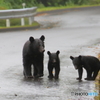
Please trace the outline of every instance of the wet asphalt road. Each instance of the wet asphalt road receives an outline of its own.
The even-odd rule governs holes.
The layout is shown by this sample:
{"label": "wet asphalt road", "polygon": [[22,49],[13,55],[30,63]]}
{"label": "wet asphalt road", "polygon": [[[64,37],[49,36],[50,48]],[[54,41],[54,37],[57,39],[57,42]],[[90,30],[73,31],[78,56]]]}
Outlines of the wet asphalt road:
{"label": "wet asphalt road", "polygon": [[[41,28],[34,30],[25,30],[21,31],[0,33],[0,81],[0,100],[94,100],[92,96],[76,96],[75,93],[87,93],[94,92],[95,88],[94,83],[94,81],[85,81],[84,78],[86,77],[86,73],[84,70],[83,81],[79,83],[76,79],[77,75],[77,71],[75,70],[69,57],[70,55],[74,56],[83,55],[91,55],[96,56],[100,49],[100,8],[98,7],[93,8],[89,9],[74,9],[70,11],[66,10],[52,13],[45,13],[40,16],[39,15],[35,17],[36,22],[37,21],[41,24]],[[28,39],[31,35],[32,36],[36,38],[38,38],[42,35],[44,35],[46,39],[45,40],[45,47],[44,68],[44,77],[36,80],[32,79],[24,79],[23,75],[22,56],[22,48],[24,44]],[[59,79],[58,81],[54,80],[50,80],[47,78],[48,74],[47,67],[48,57],[47,52],[48,50],[52,52],[57,52],[55,51],[60,50],[61,69]]]}

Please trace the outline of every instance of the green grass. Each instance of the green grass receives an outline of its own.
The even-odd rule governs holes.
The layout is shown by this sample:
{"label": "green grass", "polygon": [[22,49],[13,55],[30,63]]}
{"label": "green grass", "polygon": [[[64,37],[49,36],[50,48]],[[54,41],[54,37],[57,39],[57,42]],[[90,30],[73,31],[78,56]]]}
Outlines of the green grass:
{"label": "green grass", "polygon": [[0,20],[0,29],[6,28],[10,28],[21,27],[28,27],[35,26],[39,26],[39,23],[35,21],[31,24],[33,25],[29,25],[29,23],[28,18],[24,18],[25,22],[25,25],[23,26],[21,26],[21,18],[18,18],[14,19],[10,19],[10,27],[6,27],[6,20],[4,19],[5,20]]}
{"label": "green grass", "polygon": [[4,29],[11,28],[17,28],[26,27],[30,27],[39,26],[39,23],[35,21],[31,24],[33,25],[23,25],[25,26],[17,25],[9,27],[5,27],[5,26],[0,27],[0,29]]}
{"label": "green grass", "polygon": [[38,12],[47,11],[55,10],[62,9],[75,8],[90,7],[95,6],[100,6],[100,4],[96,5],[79,5],[81,6],[77,5],[67,6],[53,7],[48,7],[38,8],[37,10]]}
{"label": "green grass", "polygon": [[[10,19],[10,25],[13,26],[20,26],[21,24],[21,18],[16,18],[14,19]],[[6,27],[6,19],[1,20],[3,19],[1,19],[0,22],[0,27]],[[24,18],[25,25],[28,25],[29,23],[29,22],[28,18]]]}

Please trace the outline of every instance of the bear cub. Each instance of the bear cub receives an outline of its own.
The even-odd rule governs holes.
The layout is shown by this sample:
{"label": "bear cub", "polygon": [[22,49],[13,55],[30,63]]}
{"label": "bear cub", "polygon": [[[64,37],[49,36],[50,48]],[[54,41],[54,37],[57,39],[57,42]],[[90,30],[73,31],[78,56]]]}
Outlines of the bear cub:
{"label": "bear cub", "polygon": [[[56,78],[54,79],[58,79],[59,78],[60,68],[60,62],[59,55],[60,51],[59,50],[55,53],[51,53],[49,50],[47,53],[49,55],[48,66],[48,70],[49,74],[48,78],[51,79]],[[53,75],[53,69],[55,69],[55,75]]]}
{"label": "bear cub", "polygon": [[83,72],[83,67],[85,69],[87,73],[87,78],[86,76],[85,80],[95,80],[96,77],[100,69],[100,62],[96,57],[92,56],[82,56],[80,55],[77,57],[70,56],[70,60],[71,59],[73,64],[76,70],[77,68],[79,77],[76,79],[81,81]]}

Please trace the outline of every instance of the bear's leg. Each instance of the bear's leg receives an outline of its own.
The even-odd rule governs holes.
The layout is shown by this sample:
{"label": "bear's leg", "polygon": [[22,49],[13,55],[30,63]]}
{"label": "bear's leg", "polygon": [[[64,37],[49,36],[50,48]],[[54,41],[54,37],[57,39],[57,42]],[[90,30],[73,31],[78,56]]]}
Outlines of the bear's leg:
{"label": "bear's leg", "polygon": [[78,69],[78,73],[79,77],[77,78],[76,79],[80,81],[81,81],[83,72],[83,68],[82,67]]}
{"label": "bear's leg", "polygon": [[93,74],[92,80],[95,80],[96,77],[99,71],[100,70],[95,70]]}
{"label": "bear's leg", "polygon": [[40,62],[38,65],[38,77],[42,77],[44,74],[43,75],[44,67],[43,62]]}
{"label": "bear's leg", "polygon": [[37,77],[42,77],[43,75],[43,69],[44,65],[43,67],[43,62],[39,61],[40,62],[36,62],[34,65],[34,76]]}
{"label": "bear's leg", "polygon": [[86,70],[87,74],[87,78],[84,79],[86,80],[92,80],[92,71],[90,70]]}
{"label": "bear's leg", "polygon": [[57,68],[56,66],[55,71],[55,79],[58,79],[59,77],[60,67]]}
{"label": "bear's leg", "polygon": [[35,65],[34,68],[33,73],[34,77],[37,77],[38,73],[38,71]]}
{"label": "bear's leg", "polygon": [[31,64],[23,64],[24,66],[24,72],[23,72],[25,77],[28,78],[32,78],[31,69]]}
{"label": "bear's leg", "polygon": [[48,70],[49,74],[48,78],[51,79],[53,78],[53,67],[52,66],[48,66]]}

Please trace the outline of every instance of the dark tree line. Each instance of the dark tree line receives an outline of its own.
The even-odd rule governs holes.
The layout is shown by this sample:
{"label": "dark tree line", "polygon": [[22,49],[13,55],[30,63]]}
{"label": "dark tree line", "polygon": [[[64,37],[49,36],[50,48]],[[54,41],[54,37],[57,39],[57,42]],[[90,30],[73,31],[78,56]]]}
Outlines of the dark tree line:
{"label": "dark tree line", "polygon": [[66,6],[70,5],[68,6],[73,5],[78,5],[89,4],[87,5],[92,4],[100,4],[100,0],[0,0],[0,7],[11,8],[15,9],[13,8],[17,9],[15,8],[22,8],[22,3],[26,3],[26,7],[31,7],[35,6],[39,7],[43,7],[46,6],[44,7],[55,6]]}

